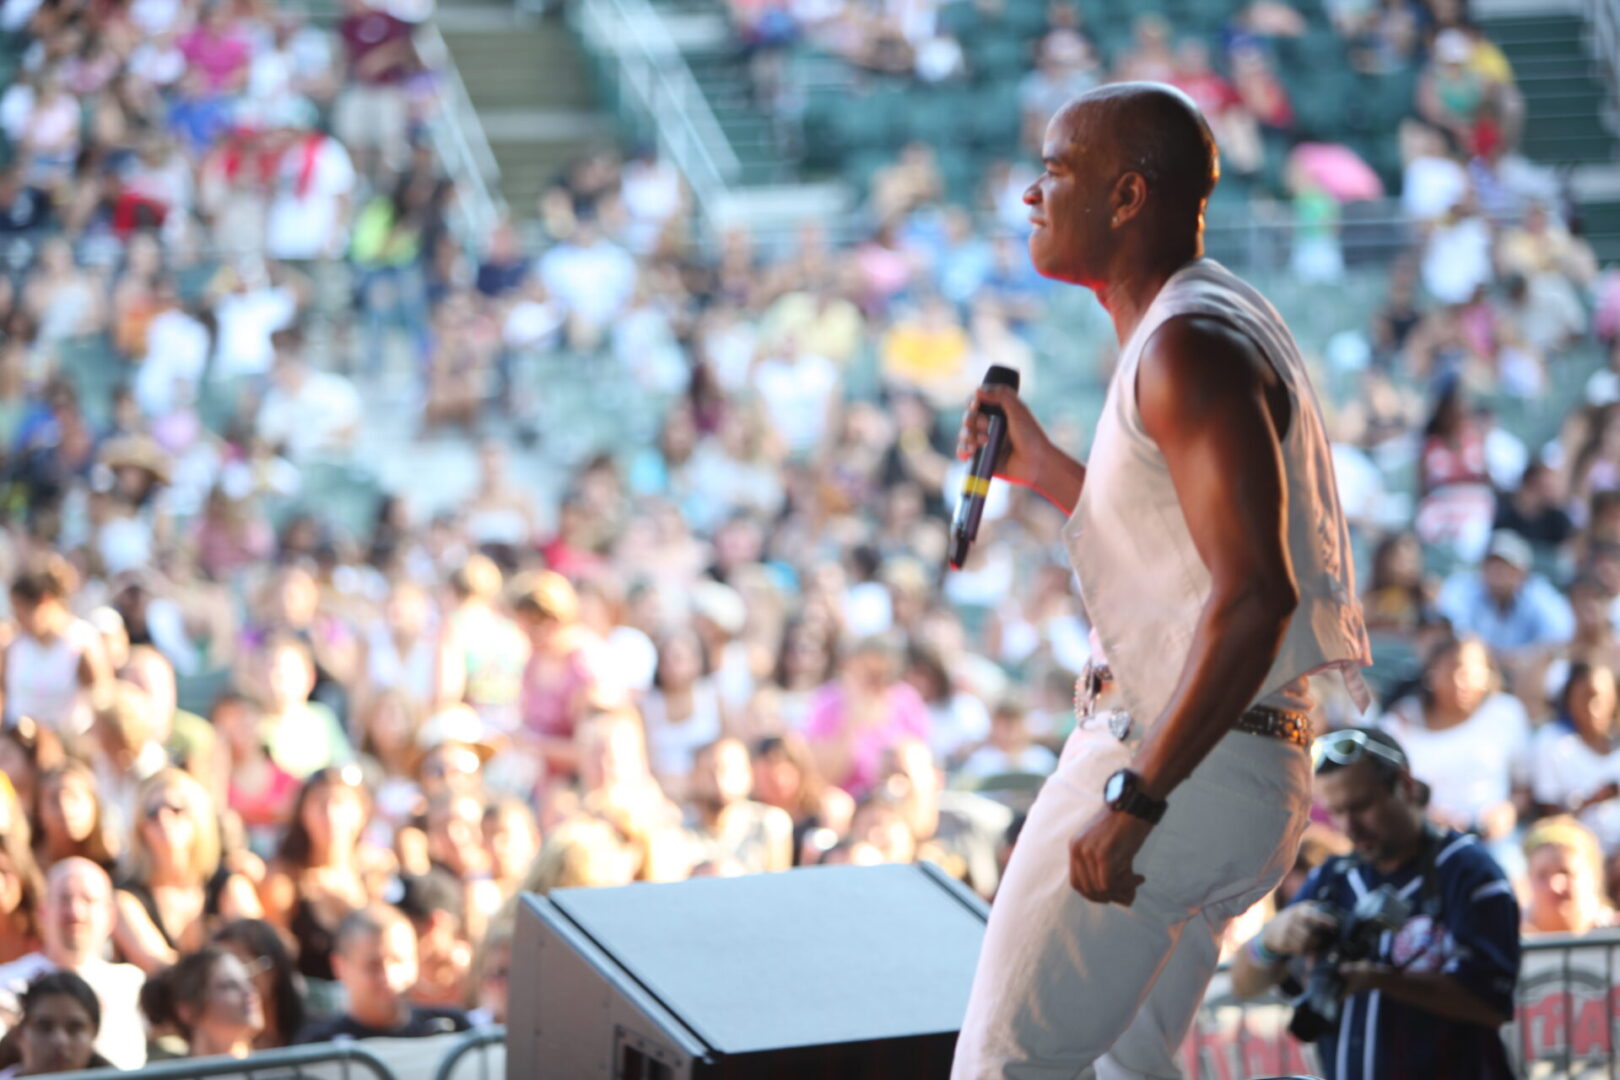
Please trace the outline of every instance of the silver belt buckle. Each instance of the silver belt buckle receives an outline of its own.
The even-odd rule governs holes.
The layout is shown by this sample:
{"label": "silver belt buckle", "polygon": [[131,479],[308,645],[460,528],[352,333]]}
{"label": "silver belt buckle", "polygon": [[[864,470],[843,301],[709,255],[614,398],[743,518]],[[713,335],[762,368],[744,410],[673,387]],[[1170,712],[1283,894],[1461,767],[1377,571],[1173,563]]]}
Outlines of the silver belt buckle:
{"label": "silver belt buckle", "polygon": [[1133,719],[1130,713],[1124,710],[1113,710],[1108,717],[1108,725],[1110,733],[1118,740],[1122,742],[1127,741],[1133,726]]}
{"label": "silver belt buckle", "polygon": [[1122,742],[1128,738],[1133,726],[1133,718],[1128,711],[1121,709],[1110,709],[1100,714],[1095,709],[1104,688],[1113,678],[1108,666],[1088,663],[1076,681],[1074,706],[1078,722],[1084,726],[1099,720],[1104,721],[1111,735]]}

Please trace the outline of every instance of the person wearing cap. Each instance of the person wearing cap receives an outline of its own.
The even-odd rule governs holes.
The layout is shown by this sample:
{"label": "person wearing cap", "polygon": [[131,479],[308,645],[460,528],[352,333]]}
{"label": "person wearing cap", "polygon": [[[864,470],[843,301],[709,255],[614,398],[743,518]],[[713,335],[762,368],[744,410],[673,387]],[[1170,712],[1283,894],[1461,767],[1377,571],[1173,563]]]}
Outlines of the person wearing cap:
{"label": "person wearing cap", "polygon": [[1515,532],[1499,529],[1492,534],[1483,565],[1477,570],[1460,572],[1447,580],[1437,600],[1437,608],[1460,634],[1477,635],[1494,651],[1515,660],[1531,648],[1568,641],[1574,632],[1574,615],[1567,600],[1543,577],[1533,572],[1533,553],[1529,542]]}
{"label": "person wearing cap", "polygon": [[1460,149],[1471,152],[1475,148],[1476,124],[1490,101],[1492,88],[1485,78],[1469,65],[1474,52],[1473,43],[1464,31],[1449,27],[1436,35],[1432,59],[1421,77],[1417,95],[1418,110],[1424,119],[1447,132]]}
{"label": "person wearing cap", "polygon": [[1433,1080],[1440,1077],[1506,1080],[1514,1074],[1498,1029],[1512,1018],[1520,957],[1519,908],[1510,881],[1475,836],[1434,825],[1425,819],[1423,791],[1398,740],[1377,729],[1351,728],[1321,737],[1313,748],[1316,798],[1354,845],[1350,854],[1330,859],[1311,873],[1292,901],[1234,956],[1231,987],[1240,998],[1252,998],[1280,983],[1295,994],[1325,946],[1332,941],[1343,917],[1365,896],[1384,886],[1394,890],[1411,905],[1399,929],[1382,935],[1376,957],[1338,965],[1347,990],[1337,1022],[1316,1045],[1325,1080]]}

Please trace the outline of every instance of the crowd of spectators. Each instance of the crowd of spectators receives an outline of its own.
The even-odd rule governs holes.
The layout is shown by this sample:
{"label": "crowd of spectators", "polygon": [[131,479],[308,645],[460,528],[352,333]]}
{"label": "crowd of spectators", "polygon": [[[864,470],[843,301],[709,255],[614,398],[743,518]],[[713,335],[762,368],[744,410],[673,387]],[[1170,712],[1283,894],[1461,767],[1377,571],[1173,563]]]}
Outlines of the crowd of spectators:
{"label": "crowd of spectators", "polygon": [[[734,231],[712,250],[697,242],[679,174],[652,154],[586,156],[541,197],[537,259],[504,223],[469,257],[445,220],[454,193],[420,142],[434,87],[411,53],[409,19],[355,1],[334,35],[255,3],[0,6],[19,77],[0,105],[13,160],[0,185],[12,273],[0,291],[0,445],[6,447],[0,825],[0,1057],[30,1072],[178,1054],[233,1054],[338,1036],[425,1035],[503,1019],[516,892],[928,858],[990,897],[1025,804],[1072,727],[1073,680],[1091,654],[1087,623],[1050,508],[1024,490],[992,490],[986,535],[961,573],[942,574],[957,410],[988,363],[1017,367],[1071,450],[1086,439],[1055,390],[1100,381],[1089,354],[1053,354],[1042,333],[1057,299],[1022,250],[1024,162],[997,170],[982,205],[948,205],[928,154],[912,151],[878,178],[879,228],[850,248],[812,227],[776,248]],[[1378,714],[1408,749],[1437,819],[1480,832],[1523,875],[1527,933],[1607,925],[1620,887],[1620,758],[1614,751],[1620,591],[1620,359],[1596,374],[1552,438],[1480,410],[1503,394],[1539,401],[1620,325],[1620,300],[1534,169],[1429,107],[1407,136],[1408,249],[1371,321],[1322,357],[1334,438],[1384,678]],[[400,355],[419,392],[410,407],[428,443],[480,437],[476,483],[435,501],[431,483],[388,495],[357,531],[333,504],[283,512],[325,465],[353,465],[368,398]],[[1246,126],[1281,114],[1253,71],[1228,94],[1206,59],[1147,23],[1123,74],[1189,73],[1238,161]],[[1413,5],[1342,9],[1369,67],[1448,49]],[[1032,119],[1083,83],[1084,37],[1059,37],[1025,86]],[[591,424],[612,437],[527,476],[512,458],[536,438],[544,456]],[[611,395],[582,399],[534,377],[546,365]],[[1462,100],[1449,68],[1423,91],[1445,110]],[[572,415],[558,401],[621,402],[624,415]],[[1319,829],[1301,854],[1302,871],[1341,841]],[[92,344],[113,358],[112,380],[97,384]],[[1363,720],[1325,698],[1324,724]],[[640,439],[629,420],[646,408],[657,430]]]}

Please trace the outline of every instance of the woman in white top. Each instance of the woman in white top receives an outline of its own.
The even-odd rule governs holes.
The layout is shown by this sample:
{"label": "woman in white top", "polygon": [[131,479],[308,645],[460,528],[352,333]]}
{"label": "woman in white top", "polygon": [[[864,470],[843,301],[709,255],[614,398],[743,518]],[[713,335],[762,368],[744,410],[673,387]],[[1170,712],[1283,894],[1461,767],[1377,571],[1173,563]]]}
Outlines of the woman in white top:
{"label": "woman in white top", "polygon": [[1437,645],[1426,662],[1421,693],[1398,702],[1384,718],[1381,725],[1399,740],[1411,762],[1413,775],[1430,787],[1429,816],[1443,825],[1480,834],[1487,841],[1501,840],[1514,830],[1520,813],[1514,797],[1521,794],[1529,756],[1530,728],[1524,707],[1517,699],[1494,688],[1495,676],[1484,644],[1476,638],[1450,638]]}
{"label": "woman in white top", "polygon": [[0,656],[0,686],[4,686],[5,712],[8,719],[29,715],[45,727],[65,736],[74,737],[86,734],[92,721],[91,700],[105,697],[112,684],[112,674],[96,630],[88,622],[73,615],[67,605],[77,586],[77,576],[64,558],[53,554],[16,576],[9,591],[18,634]]}
{"label": "woman in white top", "polygon": [[395,583],[384,607],[383,618],[375,620],[367,627],[364,640],[365,700],[369,701],[389,690],[404,695],[416,709],[425,709],[433,703],[437,635],[433,603],[427,592],[413,582]]}
{"label": "woman in white top", "polygon": [[720,737],[726,729],[723,706],[713,680],[709,659],[700,639],[689,629],[667,635],[659,646],[653,686],[644,703],[642,711],[653,773],[672,796],[685,791],[697,750]]}
{"label": "woman in white top", "polygon": [[1606,852],[1620,846],[1620,748],[1615,743],[1617,692],[1614,672],[1606,666],[1577,661],[1573,664],[1558,703],[1557,718],[1537,731],[1531,747],[1531,792],[1534,803],[1546,813],[1570,813],[1595,834]]}

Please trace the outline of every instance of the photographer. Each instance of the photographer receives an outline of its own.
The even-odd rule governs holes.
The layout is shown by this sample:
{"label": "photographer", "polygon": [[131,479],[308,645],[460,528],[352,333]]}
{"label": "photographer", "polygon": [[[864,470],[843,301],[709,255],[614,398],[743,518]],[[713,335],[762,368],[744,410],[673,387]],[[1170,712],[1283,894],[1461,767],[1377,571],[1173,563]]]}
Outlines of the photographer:
{"label": "photographer", "polygon": [[1231,972],[1233,991],[1251,998],[1278,984],[1297,997],[1294,1030],[1301,1038],[1317,1037],[1321,1066],[1328,1080],[1444,1080],[1506,1080],[1513,1075],[1497,1029],[1511,1018],[1520,956],[1518,907],[1507,878],[1474,836],[1436,827],[1425,820],[1420,788],[1398,743],[1386,732],[1357,728],[1332,733],[1316,740],[1316,795],[1355,847],[1352,854],[1329,860],[1311,874],[1293,901],[1237,954]]}

